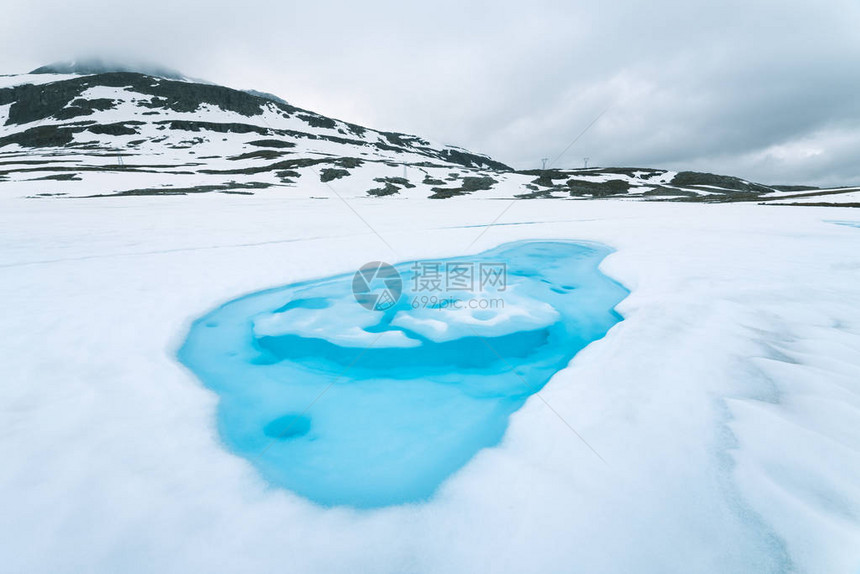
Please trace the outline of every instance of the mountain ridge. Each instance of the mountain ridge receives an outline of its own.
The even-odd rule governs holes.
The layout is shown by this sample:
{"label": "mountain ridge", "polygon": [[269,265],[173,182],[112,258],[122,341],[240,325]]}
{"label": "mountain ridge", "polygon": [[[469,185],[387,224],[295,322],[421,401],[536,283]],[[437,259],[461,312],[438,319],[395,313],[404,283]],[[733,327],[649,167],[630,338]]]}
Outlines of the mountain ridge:
{"label": "mountain ridge", "polygon": [[[821,191],[797,186],[768,186],[729,176],[642,168],[595,168],[580,170],[515,170],[497,160],[456,146],[436,144],[418,136],[376,130],[301,109],[272,94],[131,71],[112,71],[103,61],[43,66],[30,75],[0,77],[0,187],[16,186],[33,196],[153,195],[216,192],[253,193],[288,186],[291,194],[318,196],[335,190],[352,197],[421,196],[439,199],[468,195],[482,197],[594,199],[609,198],[705,202],[769,200]],[[166,69],[165,74],[178,77],[180,73]]]}

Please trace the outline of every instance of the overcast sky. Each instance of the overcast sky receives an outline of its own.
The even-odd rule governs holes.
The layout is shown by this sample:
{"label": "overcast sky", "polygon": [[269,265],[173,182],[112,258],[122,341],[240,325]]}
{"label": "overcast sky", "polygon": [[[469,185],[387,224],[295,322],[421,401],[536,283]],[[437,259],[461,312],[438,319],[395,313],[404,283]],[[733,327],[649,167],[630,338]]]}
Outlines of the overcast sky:
{"label": "overcast sky", "polygon": [[687,0],[528,2],[386,2],[132,1],[84,0],[66,1],[2,0],[0,11],[0,73],[24,72],[43,64],[88,55],[124,60],[150,60],[217,83],[272,92],[298,106],[370,127],[405,132],[484,153],[518,168],[539,167],[542,157],[556,158],[585,127],[607,110],[586,134],[555,162],[554,167],[579,167],[588,156],[592,165],[696,169],[736,175],[767,183],[860,184],[860,1]]}

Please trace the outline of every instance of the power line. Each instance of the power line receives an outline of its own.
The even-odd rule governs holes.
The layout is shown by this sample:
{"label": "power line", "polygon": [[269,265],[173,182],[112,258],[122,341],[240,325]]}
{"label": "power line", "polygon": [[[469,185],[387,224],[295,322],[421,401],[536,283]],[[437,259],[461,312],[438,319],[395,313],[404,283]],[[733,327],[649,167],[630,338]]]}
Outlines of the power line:
{"label": "power line", "polygon": [[588,132],[591,127],[610,109],[606,108],[590,123],[579,133],[557,157],[550,162],[549,166],[551,166],[557,162],[586,132]]}

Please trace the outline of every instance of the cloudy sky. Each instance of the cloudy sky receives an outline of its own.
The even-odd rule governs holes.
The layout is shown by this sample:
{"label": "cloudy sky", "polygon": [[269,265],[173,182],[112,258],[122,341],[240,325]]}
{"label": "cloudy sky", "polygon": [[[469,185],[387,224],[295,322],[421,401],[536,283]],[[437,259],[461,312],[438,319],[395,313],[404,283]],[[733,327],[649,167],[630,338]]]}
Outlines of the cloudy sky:
{"label": "cloudy sky", "polygon": [[[371,127],[406,132],[488,154],[517,168],[537,167],[544,156],[555,160],[554,167],[581,166],[586,156],[590,164],[697,169],[732,174],[767,183],[860,184],[860,1],[724,0],[719,2],[692,0],[525,2],[373,2],[145,1],[78,0],[74,1],[3,0],[0,22],[0,73],[22,72],[53,61],[93,55],[119,60],[156,62],[217,83],[272,92],[301,107]],[[562,151],[599,115],[598,121],[562,156]]]}

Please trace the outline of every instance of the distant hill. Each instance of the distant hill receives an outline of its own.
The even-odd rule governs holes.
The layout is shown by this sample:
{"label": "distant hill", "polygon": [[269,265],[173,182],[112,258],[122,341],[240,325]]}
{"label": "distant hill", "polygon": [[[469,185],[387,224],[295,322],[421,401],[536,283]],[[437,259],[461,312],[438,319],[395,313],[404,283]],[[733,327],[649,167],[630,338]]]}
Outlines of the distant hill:
{"label": "distant hill", "polygon": [[242,91],[186,78],[179,72],[160,67],[113,64],[98,59],[41,66],[29,74],[0,77],[0,190],[35,196],[151,195],[217,192],[250,194],[286,188],[294,196],[416,196],[442,199],[465,195],[484,197],[593,199],[610,198],[674,201],[759,201],[833,194],[812,188],[763,185],[728,176],[643,168],[607,168],[517,171],[485,155],[401,133],[378,131],[295,107],[280,97],[252,90]]}

